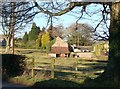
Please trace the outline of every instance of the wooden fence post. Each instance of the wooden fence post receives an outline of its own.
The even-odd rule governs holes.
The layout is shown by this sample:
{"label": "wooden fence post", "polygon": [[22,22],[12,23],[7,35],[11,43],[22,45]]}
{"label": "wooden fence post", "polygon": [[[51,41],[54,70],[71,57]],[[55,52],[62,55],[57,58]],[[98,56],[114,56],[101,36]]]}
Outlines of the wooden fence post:
{"label": "wooden fence post", "polygon": [[55,65],[54,67],[55,59],[52,59],[51,62],[51,78],[55,79],[54,78],[54,69]]}
{"label": "wooden fence post", "polygon": [[78,60],[74,63],[76,63],[75,66],[75,71],[78,71],[78,67],[77,69],[78,64]]}
{"label": "wooden fence post", "polygon": [[36,59],[32,58],[32,65],[31,76],[34,77],[34,64],[35,60]]}

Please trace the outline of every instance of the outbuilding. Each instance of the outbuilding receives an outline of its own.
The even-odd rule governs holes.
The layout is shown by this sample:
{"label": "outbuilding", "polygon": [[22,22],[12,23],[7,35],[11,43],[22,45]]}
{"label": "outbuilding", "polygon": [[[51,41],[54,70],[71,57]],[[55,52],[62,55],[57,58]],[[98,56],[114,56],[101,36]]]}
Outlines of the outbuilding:
{"label": "outbuilding", "polygon": [[64,41],[59,37],[57,37],[55,43],[52,45],[51,50],[49,54],[51,57],[68,57],[70,53],[70,49],[68,43]]}

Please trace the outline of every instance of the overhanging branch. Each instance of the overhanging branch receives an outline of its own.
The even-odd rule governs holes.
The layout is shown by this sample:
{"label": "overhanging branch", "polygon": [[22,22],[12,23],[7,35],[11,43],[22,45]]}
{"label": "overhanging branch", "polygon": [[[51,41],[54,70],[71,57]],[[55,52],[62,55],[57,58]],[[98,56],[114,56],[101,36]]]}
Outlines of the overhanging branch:
{"label": "overhanging branch", "polygon": [[105,3],[101,2],[70,2],[68,7],[65,8],[65,9],[58,12],[52,12],[48,10],[44,10],[36,1],[37,0],[33,0],[33,1],[35,5],[35,7],[36,7],[40,10],[40,14],[42,11],[42,13],[51,15],[52,16],[60,16],[72,10],[73,8],[74,10],[74,7],[80,6],[78,7],[83,6],[85,9],[86,6],[92,3],[97,4],[103,4],[110,5],[110,2],[103,2]]}
{"label": "overhanging branch", "polygon": [[36,1],[37,0],[33,0],[33,1],[35,5],[40,11],[40,12],[51,15],[52,16],[60,16],[72,10],[73,9],[75,8],[73,7],[80,6],[85,6],[89,4],[91,3],[87,3],[83,2],[85,3],[79,2],[70,2],[69,6],[65,8],[65,9],[58,12],[51,12],[47,10],[45,10],[41,7],[40,7]]}

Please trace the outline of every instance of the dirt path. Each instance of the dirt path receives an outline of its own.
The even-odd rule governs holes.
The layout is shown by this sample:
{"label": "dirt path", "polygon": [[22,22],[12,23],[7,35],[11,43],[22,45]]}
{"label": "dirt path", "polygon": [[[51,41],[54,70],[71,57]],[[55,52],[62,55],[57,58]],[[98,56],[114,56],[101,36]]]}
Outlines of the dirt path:
{"label": "dirt path", "polygon": [[6,82],[2,82],[2,89],[13,88],[17,87],[16,88],[18,87],[21,88],[23,87],[24,88],[28,86],[25,86],[17,84]]}

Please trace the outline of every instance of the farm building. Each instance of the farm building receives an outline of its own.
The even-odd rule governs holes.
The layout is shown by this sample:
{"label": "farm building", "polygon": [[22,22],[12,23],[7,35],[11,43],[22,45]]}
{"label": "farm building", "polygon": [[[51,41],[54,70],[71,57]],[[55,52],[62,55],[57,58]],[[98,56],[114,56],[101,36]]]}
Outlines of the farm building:
{"label": "farm building", "polygon": [[92,46],[78,46],[72,45],[73,51],[72,53],[71,51],[71,57],[75,57],[86,58],[92,58],[93,56],[92,50]]}
{"label": "farm building", "polygon": [[78,46],[72,45],[73,51],[76,52],[91,52],[92,50],[92,46]]}
{"label": "farm building", "polygon": [[68,57],[70,53],[70,48],[67,42],[63,41],[60,37],[57,37],[55,43],[52,45],[51,50],[49,54],[51,57]]}
{"label": "farm building", "polygon": [[0,46],[6,46],[6,43],[5,36],[1,35],[0,36]]}

